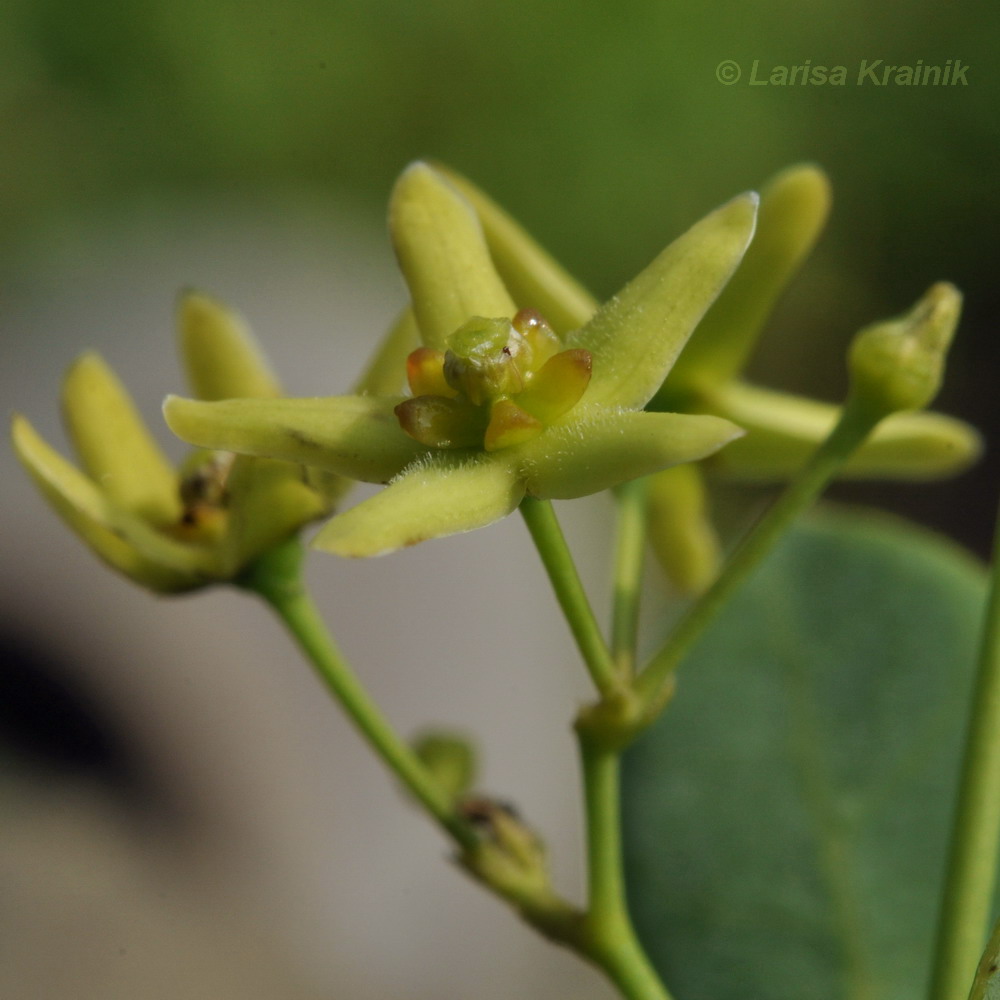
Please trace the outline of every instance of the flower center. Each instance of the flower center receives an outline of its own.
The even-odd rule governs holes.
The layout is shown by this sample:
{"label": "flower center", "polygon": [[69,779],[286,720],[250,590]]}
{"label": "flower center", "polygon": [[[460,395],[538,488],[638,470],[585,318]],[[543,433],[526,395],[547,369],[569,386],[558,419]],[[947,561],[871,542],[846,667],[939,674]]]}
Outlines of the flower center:
{"label": "flower center", "polygon": [[169,530],[169,534],[188,542],[211,543],[217,540],[225,530],[229,499],[227,482],[236,455],[230,452],[194,452],[182,468],[178,486],[182,509],[181,518]]}
{"label": "flower center", "polygon": [[530,440],[574,406],[583,395],[591,376],[591,355],[585,349],[560,350],[560,340],[537,311],[522,309],[511,319],[471,318],[448,339],[446,352],[419,347],[407,359],[408,380],[413,397],[394,408],[402,430],[422,444],[437,448],[482,447],[491,452]]}

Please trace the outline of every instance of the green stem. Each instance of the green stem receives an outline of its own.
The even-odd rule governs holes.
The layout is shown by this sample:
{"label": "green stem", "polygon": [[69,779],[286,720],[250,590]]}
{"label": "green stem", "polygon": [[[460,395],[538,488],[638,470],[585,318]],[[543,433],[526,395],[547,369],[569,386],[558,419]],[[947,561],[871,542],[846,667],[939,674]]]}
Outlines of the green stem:
{"label": "green stem", "polygon": [[933,1000],[966,1000],[986,936],[997,875],[997,854],[1000,837],[1000,519],[994,541],[992,576],[965,748],[947,872],[939,920],[934,970],[930,995]]}
{"label": "green stem", "polygon": [[599,692],[605,697],[620,691],[621,683],[615,665],[587,597],[550,501],[527,497],[520,503],[520,509],[553,587],[558,601],[589,672]]}
{"label": "green stem", "polygon": [[584,931],[586,953],[608,976],[627,1000],[671,1000],[636,936],[627,907],[622,862],[620,821],[619,754],[588,743],[586,739],[580,740],[586,808],[589,902]]}
{"label": "green stem", "polygon": [[475,845],[477,838],[466,822],[455,813],[451,799],[435,781],[414,751],[396,732],[358,680],[333,640],[303,584],[301,572],[302,549],[297,541],[278,548],[264,556],[241,583],[244,587],[259,594],[277,614],[327,687],[380,759],[445,831],[464,849]]}
{"label": "green stem", "polygon": [[848,403],[831,433],[784,492],[762,517],[727,562],[715,583],[686,613],[636,682],[636,691],[643,706],[652,713],[668,692],[674,670],[717,614],[788,529],[800,513],[811,505],[878,422],[878,417],[870,415],[863,407]]}
{"label": "green stem", "polygon": [[611,652],[620,674],[627,678],[631,676],[635,668],[639,615],[639,603],[646,537],[646,515],[648,488],[648,480],[644,478],[624,483],[617,492],[619,517],[614,582],[611,640]]}

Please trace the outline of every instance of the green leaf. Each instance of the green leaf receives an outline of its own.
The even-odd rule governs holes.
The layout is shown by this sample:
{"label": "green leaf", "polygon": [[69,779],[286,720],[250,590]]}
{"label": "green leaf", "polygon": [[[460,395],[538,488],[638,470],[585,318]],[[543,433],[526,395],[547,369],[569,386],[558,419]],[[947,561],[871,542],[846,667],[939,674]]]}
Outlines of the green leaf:
{"label": "green leaf", "polygon": [[978,967],[974,983],[968,1000],[1000,1000],[1000,921],[995,926]]}
{"label": "green leaf", "polygon": [[943,541],[883,516],[826,513],[810,519],[787,539],[727,610],[681,668],[677,696],[663,717],[626,757],[624,806],[627,862],[635,915],[641,936],[669,987],[686,1000],[910,1000],[925,993],[984,591],[984,574],[970,559]]}

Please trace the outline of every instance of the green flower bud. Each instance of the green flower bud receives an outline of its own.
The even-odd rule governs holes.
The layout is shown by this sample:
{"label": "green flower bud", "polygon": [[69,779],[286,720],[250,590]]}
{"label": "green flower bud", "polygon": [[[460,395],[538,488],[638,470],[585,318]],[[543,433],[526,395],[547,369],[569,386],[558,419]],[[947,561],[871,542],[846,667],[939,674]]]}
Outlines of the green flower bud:
{"label": "green flower bud", "polygon": [[452,733],[433,731],[424,734],[414,741],[414,750],[438,784],[450,799],[456,800],[468,793],[476,779],[477,764],[475,751],[471,743],[463,737]]}
{"label": "green flower bud", "polygon": [[931,402],[939,390],[943,375],[945,356],[954,334],[961,310],[961,295],[955,287],[947,283],[934,284],[909,312],[900,318],[872,325],[862,330],[852,343],[849,354],[852,396],[856,403],[877,414],[886,415],[900,411],[923,409]]}
{"label": "green flower bud", "polygon": [[490,401],[517,395],[525,387],[525,377],[521,370],[530,367],[530,354],[527,344],[509,320],[475,317],[466,323],[448,339],[443,369],[446,383],[457,392],[464,394],[474,405],[481,406]]}
{"label": "green flower bud", "polygon": [[465,819],[482,834],[480,842],[465,852],[459,860],[473,874],[516,905],[531,908],[550,897],[552,890],[543,843],[535,832],[527,826],[510,806],[492,799],[476,797],[462,802],[461,812]]}

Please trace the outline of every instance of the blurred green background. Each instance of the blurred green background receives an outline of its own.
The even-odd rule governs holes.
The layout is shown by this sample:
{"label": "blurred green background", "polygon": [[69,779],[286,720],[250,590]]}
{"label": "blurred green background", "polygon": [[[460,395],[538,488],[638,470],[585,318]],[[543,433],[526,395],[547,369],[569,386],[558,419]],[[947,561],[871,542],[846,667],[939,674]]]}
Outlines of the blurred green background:
{"label": "blurred green background", "polygon": [[[998,297],[992,246],[1000,220],[997,184],[1000,11],[994,4],[884,3],[876,7],[853,0],[706,5],[620,0],[614,4],[485,2],[260,2],[164,0],[78,5],[59,0],[6,0],[0,27],[0,111],[4,140],[0,186],[2,279],[29,291],[52,258],[64,254],[94,222],[152,215],[192,196],[268,211],[305,211],[322,220],[327,205],[350,197],[378,228],[393,175],[414,156],[433,156],[452,164],[496,196],[599,295],[611,293],[674,235],[711,207],[795,160],[815,160],[832,175],[836,199],[833,220],[820,248],[783,304],[754,365],[769,383],[838,396],[845,340],[862,323],[903,310],[935,279],[951,279],[967,293],[966,315],[942,406],[983,426],[993,424],[993,383],[1000,355],[993,333]],[[982,550],[989,535],[995,476],[987,465],[954,484],[887,490],[891,504],[914,492],[917,514]],[[967,64],[967,87],[856,86],[856,70],[865,59],[892,64]],[[848,86],[749,86],[753,59],[764,74],[774,65],[846,65]],[[730,87],[717,81],[715,67],[727,58],[741,65],[743,79]]]}

